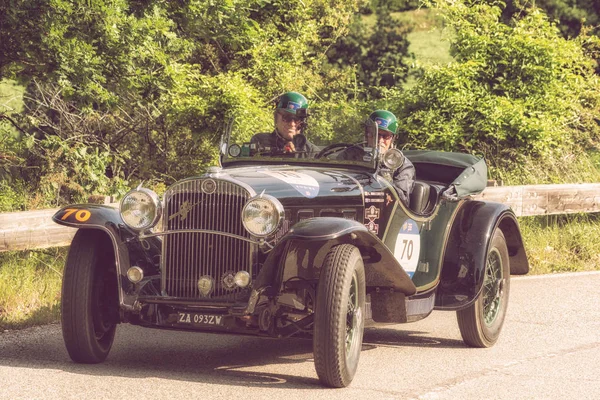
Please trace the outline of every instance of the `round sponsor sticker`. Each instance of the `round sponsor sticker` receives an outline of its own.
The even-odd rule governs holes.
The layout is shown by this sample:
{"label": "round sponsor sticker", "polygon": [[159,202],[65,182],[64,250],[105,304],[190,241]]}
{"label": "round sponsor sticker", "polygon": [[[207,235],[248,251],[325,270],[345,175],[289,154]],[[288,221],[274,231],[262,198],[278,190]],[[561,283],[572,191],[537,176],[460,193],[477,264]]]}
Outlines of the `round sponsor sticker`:
{"label": "round sponsor sticker", "polygon": [[411,219],[407,219],[402,225],[397,237],[394,253],[396,258],[407,273],[412,278],[418,266],[420,251],[420,235],[417,223]]}
{"label": "round sponsor sticker", "polygon": [[309,198],[313,198],[317,196],[319,192],[319,185],[317,180],[308,174],[292,171],[262,171],[262,173],[266,174],[289,184],[305,197]]}

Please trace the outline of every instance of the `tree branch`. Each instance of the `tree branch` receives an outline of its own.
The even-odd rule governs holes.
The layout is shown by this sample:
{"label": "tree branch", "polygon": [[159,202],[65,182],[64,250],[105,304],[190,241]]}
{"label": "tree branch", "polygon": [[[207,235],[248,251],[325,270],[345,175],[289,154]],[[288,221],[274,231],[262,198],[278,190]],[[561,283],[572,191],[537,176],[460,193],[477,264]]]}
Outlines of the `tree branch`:
{"label": "tree branch", "polygon": [[27,132],[23,129],[11,118],[4,114],[0,114],[0,120],[4,119],[10,122],[16,129],[25,134],[27,134]]}

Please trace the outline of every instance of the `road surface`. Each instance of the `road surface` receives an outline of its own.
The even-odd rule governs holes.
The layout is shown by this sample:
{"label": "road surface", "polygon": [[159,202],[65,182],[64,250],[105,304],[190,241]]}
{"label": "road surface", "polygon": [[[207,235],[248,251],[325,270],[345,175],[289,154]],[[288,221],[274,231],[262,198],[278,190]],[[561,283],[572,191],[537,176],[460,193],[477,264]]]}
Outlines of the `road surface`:
{"label": "road surface", "polygon": [[119,326],[113,349],[106,362],[98,365],[79,365],[71,362],[63,346],[60,325],[56,324],[23,330],[0,333],[0,399],[228,399],[235,398],[264,399],[462,399],[599,399],[600,393],[600,272],[513,278],[507,317],[501,337],[495,346],[489,349],[471,349],[463,345],[454,312],[434,311],[431,316],[419,322],[367,329],[358,371],[350,387],[343,389],[327,389],[320,386],[314,370],[311,341],[298,339],[272,339],[156,330],[124,325]]}

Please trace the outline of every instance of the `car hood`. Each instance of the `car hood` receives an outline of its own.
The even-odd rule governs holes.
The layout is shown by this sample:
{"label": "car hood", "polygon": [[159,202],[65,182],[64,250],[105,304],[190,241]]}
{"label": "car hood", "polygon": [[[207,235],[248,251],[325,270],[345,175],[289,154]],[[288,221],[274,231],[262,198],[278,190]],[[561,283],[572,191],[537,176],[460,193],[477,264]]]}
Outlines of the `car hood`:
{"label": "car hood", "polygon": [[288,166],[274,168],[271,166],[267,167],[249,167],[223,170],[214,178],[229,177],[235,181],[241,182],[252,189],[257,194],[263,193],[271,195],[279,199],[282,204],[298,206],[309,205],[348,205],[359,206],[363,205],[363,184],[369,181],[370,176],[364,172],[336,170],[321,168],[292,167]]}

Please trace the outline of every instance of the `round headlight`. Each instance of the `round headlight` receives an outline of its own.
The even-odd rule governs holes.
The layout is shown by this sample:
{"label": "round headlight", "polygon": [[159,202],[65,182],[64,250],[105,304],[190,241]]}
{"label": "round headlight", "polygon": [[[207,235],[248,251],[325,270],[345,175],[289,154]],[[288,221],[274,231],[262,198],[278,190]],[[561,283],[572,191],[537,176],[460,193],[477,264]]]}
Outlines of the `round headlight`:
{"label": "round headlight", "polygon": [[245,271],[240,271],[238,272],[237,272],[234,278],[234,281],[237,286],[243,288],[247,287],[250,284],[251,278],[249,273]]}
{"label": "round headlight", "polygon": [[274,197],[269,195],[261,194],[250,199],[244,207],[242,214],[242,222],[246,230],[252,235],[260,237],[265,237],[271,235],[279,228],[284,215],[283,205]]}
{"label": "round headlight", "polygon": [[402,152],[398,149],[393,148],[385,152],[383,156],[383,162],[385,166],[393,170],[394,170],[402,166],[404,162],[404,156]]}
{"label": "round headlight", "polygon": [[123,220],[128,227],[135,230],[145,230],[151,228],[157,224],[161,216],[162,210],[158,196],[151,190],[143,188],[139,188],[128,192],[123,198],[120,203],[120,213]]}

